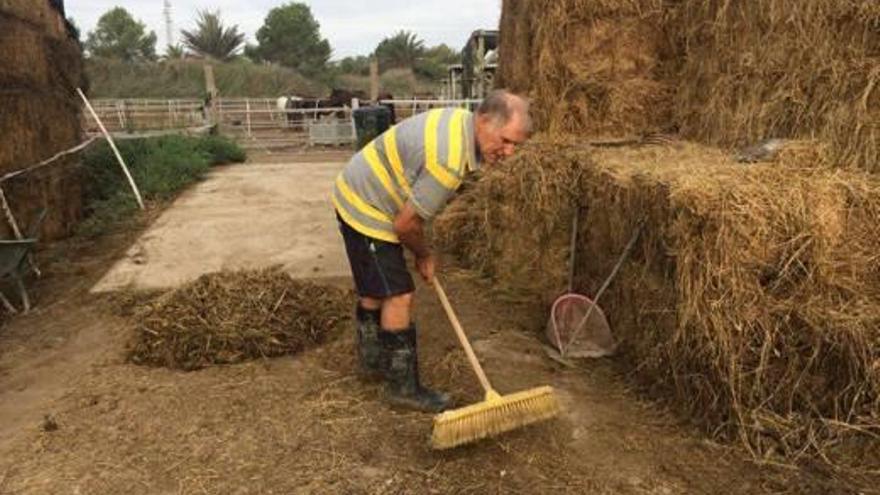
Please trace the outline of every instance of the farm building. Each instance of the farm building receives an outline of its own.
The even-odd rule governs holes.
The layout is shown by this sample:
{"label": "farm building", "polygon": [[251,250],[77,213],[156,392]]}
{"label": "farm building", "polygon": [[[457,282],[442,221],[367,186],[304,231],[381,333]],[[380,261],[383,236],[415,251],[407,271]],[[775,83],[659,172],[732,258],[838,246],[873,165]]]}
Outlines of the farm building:
{"label": "farm building", "polygon": [[[81,49],[65,19],[62,1],[48,1],[3,0],[0,4],[0,174],[6,175],[32,166],[78,144],[81,136],[79,104],[74,89],[83,84]],[[81,206],[80,182],[75,169],[64,163],[57,163],[52,166],[34,170],[4,181],[2,185],[15,216],[22,228],[29,224],[35,213],[44,208],[48,209],[43,231],[44,236],[57,237],[67,235],[80,214]]]}

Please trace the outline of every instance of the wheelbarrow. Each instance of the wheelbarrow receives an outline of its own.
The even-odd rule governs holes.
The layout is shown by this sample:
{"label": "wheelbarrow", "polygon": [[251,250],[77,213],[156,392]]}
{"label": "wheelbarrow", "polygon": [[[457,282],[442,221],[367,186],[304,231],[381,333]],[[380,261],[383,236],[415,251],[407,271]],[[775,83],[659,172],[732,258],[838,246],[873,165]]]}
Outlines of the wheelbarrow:
{"label": "wheelbarrow", "polygon": [[[42,210],[30,227],[28,238],[12,240],[0,240],[0,280],[11,279],[16,285],[20,295],[24,314],[30,311],[30,302],[23,279],[29,268],[36,272],[36,268],[29,258],[38,241],[39,228],[46,215],[46,210]],[[0,301],[7,311],[14,314],[18,312],[1,291],[0,293]]]}

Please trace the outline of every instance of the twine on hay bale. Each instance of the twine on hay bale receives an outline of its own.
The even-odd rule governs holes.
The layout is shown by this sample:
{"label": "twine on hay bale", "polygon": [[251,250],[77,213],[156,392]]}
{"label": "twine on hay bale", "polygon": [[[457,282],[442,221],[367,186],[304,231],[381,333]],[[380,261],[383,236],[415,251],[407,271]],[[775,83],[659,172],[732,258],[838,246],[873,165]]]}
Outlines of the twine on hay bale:
{"label": "twine on hay bale", "polygon": [[352,300],[344,290],[296,280],[275,268],[259,271],[223,272],[205,275],[182,287],[164,293],[146,302],[137,303],[132,315],[137,324],[137,338],[128,356],[133,363],[193,371],[214,364],[230,364],[252,359],[294,354],[325,341],[334,328],[350,316]]}
{"label": "twine on hay bale", "polygon": [[[639,378],[708,431],[726,438],[739,438],[758,459],[833,458],[831,446],[877,445],[880,421],[880,258],[876,255],[880,229],[880,177],[793,161],[814,154],[794,154],[785,162],[750,165],[735,164],[725,152],[696,145],[592,150],[577,141],[557,138],[530,143],[508,162],[489,170],[446,210],[434,225],[438,243],[504,284],[535,293],[545,304],[564,291],[570,219],[575,205],[584,207],[575,290],[592,295],[608,273],[637,223],[646,218],[642,239],[602,301],[622,353]],[[860,465],[880,468],[880,457],[858,456]]]}

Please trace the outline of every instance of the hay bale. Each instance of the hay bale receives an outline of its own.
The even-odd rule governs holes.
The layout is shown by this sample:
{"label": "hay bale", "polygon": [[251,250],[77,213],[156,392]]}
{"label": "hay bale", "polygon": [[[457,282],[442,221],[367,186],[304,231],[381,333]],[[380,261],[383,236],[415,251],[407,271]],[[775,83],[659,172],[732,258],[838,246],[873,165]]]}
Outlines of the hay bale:
{"label": "hay bale", "polygon": [[[75,87],[85,87],[81,50],[78,41],[70,37],[63,16],[45,0],[35,2],[28,0],[0,0],[0,173],[13,172],[33,165],[81,142],[80,104],[75,93]],[[13,213],[23,225],[28,223],[34,211],[47,207],[49,214],[42,233],[44,238],[61,237],[71,232],[74,222],[81,217],[81,189],[79,177],[66,166],[76,162],[71,159],[52,166],[52,170],[21,176],[4,185]],[[11,235],[4,221],[0,226],[0,235]]]}
{"label": "hay bale", "polygon": [[343,290],[291,279],[289,275],[275,269],[260,271],[224,272],[206,275],[184,286],[160,295],[154,299],[136,306],[133,313],[137,326],[137,338],[128,356],[133,363],[193,371],[210,365],[239,363],[246,360],[294,354],[325,341],[335,326],[349,317],[353,301]]}
{"label": "hay bale", "polygon": [[[637,223],[645,221],[645,230],[635,252],[601,302],[621,346],[623,356],[643,381],[708,431],[729,438],[739,438],[759,458],[832,455],[826,448],[867,442],[877,452],[876,432],[880,423],[880,260],[876,254],[880,230],[880,180],[870,175],[818,167],[811,163],[743,165],[733,163],[726,153],[694,145],[672,148],[654,147],[593,151],[573,141],[533,143],[502,167],[489,171],[436,222],[439,244],[478,265],[504,283],[535,291],[546,302],[549,287],[563,291],[569,220],[575,204],[584,206],[577,283],[578,290],[592,295],[610,271]],[[861,458],[858,462],[879,467],[880,458]],[[560,264],[555,270],[541,263]]]}
{"label": "hay bale", "polygon": [[766,138],[817,139],[828,144],[828,158],[837,166],[880,172],[880,4],[873,0],[758,0],[750,3],[701,0],[564,0],[556,2],[506,0],[502,11],[499,83],[533,97],[537,127],[545,131],[609,137],[660,131],[675,131],[690,139],[725,147],[742,146]]}
{"label": "hay bale", "polygon": [[23,90],[0,91],[0,108],[4,109],[0,115],[0,172],[6,173],[30,166],[59,152],[74,146],[80,141],[80,121],[76,107],[69,106],[67,101],[42,92]]}
{"label": "hay bale", "polygon": [[669,63],[676,74],[675,119],[684,134],[700,141],[726,146],[739,145],[768,137],[817,138],[830,144],[831,157],[838,165],[880,172],[880,48],[880,4],[872,0],[815,0],[807,2],[796,0],[758,0],[745,5],[697,0],[685,0],[676,8],[667,10],[665,30],[677,39],[677,51]]}
{"label": "hay bale", "polygon": [[43,41],[43,34],[22,23],[15,23],[11,22],[5,24],[0,31],[0,87],[46,87],[49,82],[49,68],[47,64],[38,62],[46,59],[46,47]]}
{"label": "hay bale", "polygon": [[43,33],[49,38],[57,40],[66,40],[70,38],[70,34],[65,18],[61,12],[54,8],[49,0],[0,0],[0,25],[6,20],[13,19],[17,22],[24,23]]}
{"label": "hay bale", "polygon": [[671,91],[657,73],[664,44],[663,32],[658,28],[661,2],[657,0],[636,0],[625,2],[570,0],[549,3],[534,1],[505,1],[501,26],[499,83],[516,91],[527,92],[534,102],[533,110],[538,128],[552,132],[572,132],[601,137],[619,137],[667,130],[671,123]]}

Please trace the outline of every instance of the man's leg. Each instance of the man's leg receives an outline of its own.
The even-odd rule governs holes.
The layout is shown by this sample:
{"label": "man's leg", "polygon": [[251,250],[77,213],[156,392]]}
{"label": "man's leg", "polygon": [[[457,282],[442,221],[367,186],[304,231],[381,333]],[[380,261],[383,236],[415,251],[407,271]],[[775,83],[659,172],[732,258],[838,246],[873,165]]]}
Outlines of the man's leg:
{"label": "man's leg", "polygon": [[356,326],[360,372],[366,379],[383,379],[382,356],[383,352],[378,336],[381,325],[381,314],[382,300],[368,297],[361,297],[358,302],[356,310]]}
{"label": "man's leg", "polygon": [[410,292],[383,299],[381,312],[382,328],[379,334],[379,339],[387,354],[385,364],[388,400],[395,405],[428,412],[440,412],[451,407],[451,400],[447,395],[422,386],[419,371],[417,343],[417,329],[411,318],[414,293]]}
{"label": "man's leg", "polygon": [[355,325],[360,372],[363,377],[369,379],[380,379],[384,377],[383,369],[384,351],[379,341],[378,335],[380,331],[382,299],[371,294],[383,293],[384,289],[376,286],[376,277],[374,273],[374,257],[370,250],[371,240],[350,227],[337,215],[340,232],[343,238],[346,252],[357,291],[360,296],[355,309]]}
{"label": "man's leg", "polygon": [[402,246],[369,238],[357,232],[340,220],[340,229],[345,240],[347,252],[360,299],[357,306],[359,354],[364,372],[380,370],[387,381],[387,393],[389,401],[394,404],[425,411],[438,412],[449,407],[450,402],[447,396],[422,387],[419,377],[416,328],[412,321],[412,303],[415,286],[406,264]]}
{"label": "man's leg", "polygon": [[405,330],[409,327],[412,320],[411,316],[413,299],[413,292],[407,293],[386,298],[381,301],[381,320],[382,328],[392,332]]}

